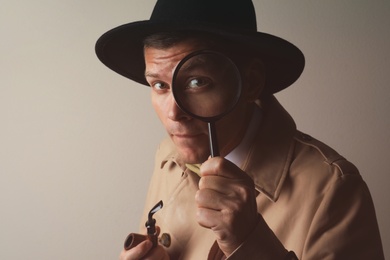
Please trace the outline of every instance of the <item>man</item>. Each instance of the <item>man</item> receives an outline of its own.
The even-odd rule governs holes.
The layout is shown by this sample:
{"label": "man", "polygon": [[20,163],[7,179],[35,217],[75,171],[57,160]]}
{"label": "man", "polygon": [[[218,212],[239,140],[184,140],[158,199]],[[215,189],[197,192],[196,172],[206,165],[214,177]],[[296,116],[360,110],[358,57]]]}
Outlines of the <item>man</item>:
{"label": "man", "polygon": [[[145,207],[145,214],[160,200],[164,200],[164,208],[154,215],[160,232],[169,234],[171,245],[152,247],[152,243],[147,240],[129,250],[122,250],[121,259],[346,259],[384,259],[374,207],[367,187],[355,167],[329,147],[309,136],[298,131],[292,119],[272,95],[290,85],[300,76],[304,66],[304,56],[294,45],[277,37],[257,32],[254,8],[251,0],[158,0],[150,20],[131,23],[116,28],[103,35],[96,44],[96,51],[101,61],[116,72],[137,82],[151,87],[152,103],[169,136],[160,146],[156,155],[155,167]],[[206,123],[189,115],[179,108],[172,92],[172,82],[175,69],[181,60],[191,53],[205,49],[220,52],[232,59],[238,67],[242,80],[242,93],[234,109],[215,123],[221,156],[210,157],[208,128]],[[200,89],[208,82],[198,81],[198,73],[191,84]],[[200,165],[199,171],[193,165]]]}

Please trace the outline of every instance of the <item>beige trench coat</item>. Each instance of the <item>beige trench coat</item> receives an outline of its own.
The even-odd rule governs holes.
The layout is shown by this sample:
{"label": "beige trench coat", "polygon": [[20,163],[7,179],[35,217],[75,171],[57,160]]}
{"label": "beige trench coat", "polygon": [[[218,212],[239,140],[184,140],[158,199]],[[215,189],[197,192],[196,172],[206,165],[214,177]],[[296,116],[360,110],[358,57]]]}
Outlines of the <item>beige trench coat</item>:
{"label": "beige trench coat", "polygon": [[[257,199],[258,211],[263,218],[248,238],[228,259],[283,259],[289,250],[294,251],[298,259],[365,259],[384,259],[382,247],[373,203],[368,189],[356,167],[330,148],[313,138],[296,130],[294,121],[273,96],[262,104],[263,116],[261,126],[242,169],[251,176],[259,193]],[[159,200],[163,200],[164,208],[154,215],[162,232],[170,234],[172,243],[167,250],[172,259],[198,260],[215,258],[220,253],[216,243],[211,250],[215,240],[213,232],[198,225],[195,218],[196,210],[194,195],[198,188],[199,176],[184,167],[177,159],[173,144],[167,138],[160,146],[156,155],[155,167],[145,205],[145,213],[142,219],[143,226],[147,213]]]}

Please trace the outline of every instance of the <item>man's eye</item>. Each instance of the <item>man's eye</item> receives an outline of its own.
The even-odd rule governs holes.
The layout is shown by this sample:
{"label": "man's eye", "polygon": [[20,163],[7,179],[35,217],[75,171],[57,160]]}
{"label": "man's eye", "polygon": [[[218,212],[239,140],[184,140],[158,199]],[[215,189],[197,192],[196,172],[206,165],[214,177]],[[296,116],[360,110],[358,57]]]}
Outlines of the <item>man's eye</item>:
{"label": "man's eye", "polygon": [[153,83],[152,86],[154,89],[159,90],[163,90],[167,88],[167,85],[165,83],[159,82],[155,82],[157,83]]}
{"label": "man's eye", "polygon": [[192,78],[194,79],[190,79],[186,87],[186,88],[190,89],[194,89],[203,87],[207,87],[210,83],[210,80],[209,80],[205,78]]}

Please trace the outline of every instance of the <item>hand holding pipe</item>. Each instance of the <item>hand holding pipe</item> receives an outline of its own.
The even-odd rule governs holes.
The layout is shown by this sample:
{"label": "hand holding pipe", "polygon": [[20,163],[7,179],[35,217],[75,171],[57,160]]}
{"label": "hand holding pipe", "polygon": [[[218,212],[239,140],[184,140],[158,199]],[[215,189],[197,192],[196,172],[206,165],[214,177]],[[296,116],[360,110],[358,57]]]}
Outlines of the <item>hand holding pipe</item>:
{"label": "hand holding pipe", "polygon": [[[163,203],[164,202],[160,201],[151,209],[148,215],[148,219],[145,224],[145,225],[147,229],[147,235],[144,235],[136,233],[132,233],[128,235],[125,241],[124,246],[125,250],[128,250],[134,247],[140,243],[146,240],[150,240],[153,244],[153,248],[157,246],[158,239],[158,235],[156,229],[156,221],[153,217],[154,213],[155,213],[163,207]],[[166,236],[168,234],[162,234]]]}

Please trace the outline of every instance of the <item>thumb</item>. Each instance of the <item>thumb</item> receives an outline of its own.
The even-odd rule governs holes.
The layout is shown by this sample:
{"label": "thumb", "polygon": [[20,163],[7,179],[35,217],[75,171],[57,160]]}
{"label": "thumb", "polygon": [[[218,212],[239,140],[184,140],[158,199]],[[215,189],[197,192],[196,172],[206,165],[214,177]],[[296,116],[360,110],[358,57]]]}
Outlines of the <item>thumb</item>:
{"label": "thumb", "polygon": [[217,176],[226,178],[231,179],[239,179],[244,178],[246,177],[242,170],[233,163],[230,161],[224,158],[220,157],[212,157],[214,158],[210,158],[200,166],[200,173],[202,177],[205,176]]}

